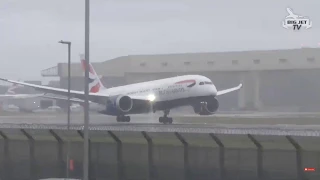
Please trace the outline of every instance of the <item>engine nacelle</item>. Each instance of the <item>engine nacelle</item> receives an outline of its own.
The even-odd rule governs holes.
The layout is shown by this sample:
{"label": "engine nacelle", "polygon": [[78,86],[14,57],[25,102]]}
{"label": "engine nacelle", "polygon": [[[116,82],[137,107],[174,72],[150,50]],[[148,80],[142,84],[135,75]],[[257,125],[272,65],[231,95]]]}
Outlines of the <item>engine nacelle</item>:
{"label": "engine nacelle", "polygon": [[197,104],[193,105],[194,111],[196,114],[203,115],[209,115],[213,114],[217,111],[219,107],[219,103],[217,99],[213,97],[214,98],[210,98],[207,100],[202,102],[196,103]]}
{"label": "engine nacelle", "polygon": [[122,95],[118,95],[120,96],[113,96],[108,98],[106,107],[105,114],[116,115],[120,114],[124,114],[128,112],[132,109],[133,105],[133,103],[132,99],[128,96]]}

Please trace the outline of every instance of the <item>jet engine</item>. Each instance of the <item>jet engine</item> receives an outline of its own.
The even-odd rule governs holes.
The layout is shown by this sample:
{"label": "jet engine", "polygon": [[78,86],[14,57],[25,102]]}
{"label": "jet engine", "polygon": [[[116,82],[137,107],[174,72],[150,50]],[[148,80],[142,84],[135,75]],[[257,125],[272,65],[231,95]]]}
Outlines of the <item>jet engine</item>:
{"label": "jet engine", "polygon": [[204,101],[199,102],[194,105],[193,106],[194,111],[196,114],[203,115],[209,115],[213,114],[217,111],[219,107],[219,103],[217,99],[213,97],[211,98],[210,98]]}
{"label": "jet engine", "polygon": [[133,103],[132,99],[128,96],[123,95],[120,95],[116,96],[112,96],[108,98],[106,108],[106,113],[112,115],[121,114],[129,112],[132,108],[133,107]]}

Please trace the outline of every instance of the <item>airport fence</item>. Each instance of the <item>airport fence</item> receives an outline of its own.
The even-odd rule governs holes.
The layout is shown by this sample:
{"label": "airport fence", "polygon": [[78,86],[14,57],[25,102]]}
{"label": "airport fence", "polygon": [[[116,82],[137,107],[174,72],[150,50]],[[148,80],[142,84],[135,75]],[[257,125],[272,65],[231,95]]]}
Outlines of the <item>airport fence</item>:
{"label": "airport fence", "polygon": [[[216,132],[207,129],[200,132],[193,132],[192,129],[172,128],[167,127],[167,132],[162,132],[156,128],[138,128],[124,129],[120,127],[99,127],[90,129],[90,180],[106,180],[110,179],[127,180],[195,180],[244,179],[248,180],[252,179],[319,179],[320,157],[320,140],[318,131],[303,131],[293,130],[289,132],[280,129],[275,132],[269,129],[261,130],[236,129]],[[62,178],[67,176],[66,162],[67,158],[68,142],[70,142],[69,151],[69,161],[70,165],[68,171],[69,178],[82,178],[83,141],[82,127],[74,127],[69,132],[64,128],[56,126],[52,127],[43,125],[33,126],[27,126],[0,127],[0,178],[6,180],[31,180],[47,178]],[[261,131],[268,131],[269,135]]]}

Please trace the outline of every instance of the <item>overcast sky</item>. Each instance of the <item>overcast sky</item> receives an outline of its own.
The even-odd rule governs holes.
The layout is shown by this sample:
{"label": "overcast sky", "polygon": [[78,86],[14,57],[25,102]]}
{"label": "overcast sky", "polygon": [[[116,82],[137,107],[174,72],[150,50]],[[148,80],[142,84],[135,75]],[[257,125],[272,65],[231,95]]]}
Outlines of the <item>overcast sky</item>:
{"label": "overcast sky", "polygon": [[[116,57],[137,54],[152,54],[198,52],[232,51],[239,50],[298,48],[303,44],[316,47],[320,40],[320,14],[319,10],[320,0],[283,0],[279,1],[235,0],[223,0],[219,1],[205,0],[105,0],[91,0],[90,55],[90,61],[94,62],[103,61]],[[30,80],[40,79],[40,71],[47,68],[54,66],[58,63],[67,61],[67,47],[57,43],[60,39],[72,41],[72,62],[79,62],[79,54],[84,52],[84,0],[0,0],[0,77],[15,79]],[[287,14],[286,7],[291,7],[296,14],[308,16],[314,24],[311,29],[298,32],[294,32],[283,28],[281,24]]]}

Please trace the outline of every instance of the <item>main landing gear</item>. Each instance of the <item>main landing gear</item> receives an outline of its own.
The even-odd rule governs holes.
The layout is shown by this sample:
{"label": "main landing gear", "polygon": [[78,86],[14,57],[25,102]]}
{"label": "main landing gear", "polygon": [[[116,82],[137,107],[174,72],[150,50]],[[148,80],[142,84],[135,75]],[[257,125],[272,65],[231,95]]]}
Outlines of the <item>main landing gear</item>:
{"label": "main landing gear", "polygon": [[167,117],[170,111],[171,110],[165,110],[164,113],[164,117],[159,117],[159,122],[165,124],[172,124],[173,120],[171,117]]}
{"label": "main landing gear", "polygon": [[121,116],[117,116],[116,120],[117,118],[117,122],[130,122],[130,116],[126,116],[122,115]]}

